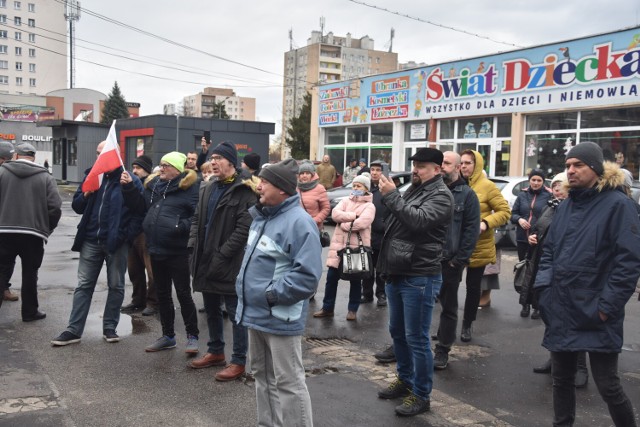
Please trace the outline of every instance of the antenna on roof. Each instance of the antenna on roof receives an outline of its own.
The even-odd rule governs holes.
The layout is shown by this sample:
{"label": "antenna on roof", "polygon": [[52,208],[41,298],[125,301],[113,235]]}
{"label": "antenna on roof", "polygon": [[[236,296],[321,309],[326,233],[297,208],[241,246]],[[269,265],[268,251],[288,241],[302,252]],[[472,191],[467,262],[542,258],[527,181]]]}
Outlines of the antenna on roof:
{"label": "antenna on roof", "polygon": [[321,16],[320,19],[320,28],[322,38],[324,36],[325,18],[326,17]]}

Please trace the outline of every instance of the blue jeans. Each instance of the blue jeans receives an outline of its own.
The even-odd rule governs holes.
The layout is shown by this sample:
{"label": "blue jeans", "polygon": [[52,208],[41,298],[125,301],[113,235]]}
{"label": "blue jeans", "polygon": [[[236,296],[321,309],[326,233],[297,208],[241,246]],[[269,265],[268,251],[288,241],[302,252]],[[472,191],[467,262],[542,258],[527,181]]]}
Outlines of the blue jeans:
{"label": "blue jeans", "polygon": [[442,279],[440,274],[432,276],[394,276],[387,281],[386,290],[389,312],[389,329],[393,342],[394,350],[397,361],[397,375],[405,384],[412,386],[414,394],[423,399],[429,399],[433,384],[433,356],[430,343],[429,333],[435,299],[439,292],[442,284]]}
{"label": "blue jeans", "polygon": [[[327,272],[325,290],[323,301],[323,310],[333,313],[335,305],[338,285],[340,278],[339,272],[337,268],[329,267]],[[348,307],[348,311],[357,312],[360,304],[361,294],[361,288],[362,280],[350,280],[350,286]]]}
{"label": "blue jeans", "polygon": [[125,273],[127,264],[128,244],[122,244],[114,253],[109,254],[105,245],[92,242],[84,241],[81,248],[78,267],[78,284],[74,292],[72,309],[67,330],[78,336],[82,336],[91,303],[97,280],[103,265],[106,261],[107,271],[108,294],[103,316],[103,329],[116,329],[119,322],[120,312],[125,292]]}
{"label": "blue jeans", "polygon": [[229,318],[232,322],[233,340],[233,351],[231,359],[231,363],[244,366],[246,363],[246,357],[248,345],[248,336],[247,329],[236,322],[236,312],[238,301],[237,295],[223,295],[215,293],[202,292],[204,305],[207,316],[207,323],[209,331],[208,352],[214,354],[224,354],[224,349],[225,345],[223,333],[224,321],[221,308],[221,302],[224,301]]}

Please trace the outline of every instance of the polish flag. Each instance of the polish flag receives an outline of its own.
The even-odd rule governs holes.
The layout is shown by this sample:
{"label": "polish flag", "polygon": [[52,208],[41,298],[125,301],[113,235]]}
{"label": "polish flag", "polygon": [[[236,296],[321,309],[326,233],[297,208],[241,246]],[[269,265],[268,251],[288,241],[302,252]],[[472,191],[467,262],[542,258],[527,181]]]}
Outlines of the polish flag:
{"label": "polish flag", "polygon": [[112,171],[120,167],[124,167],[120,154],[119,147],[117,142],[115,126],[116,121],[114,120],[109,132],[106,142],[101,152],[85,180],[82,186],[82,192],[96,191],[100,188],[104,174]]}

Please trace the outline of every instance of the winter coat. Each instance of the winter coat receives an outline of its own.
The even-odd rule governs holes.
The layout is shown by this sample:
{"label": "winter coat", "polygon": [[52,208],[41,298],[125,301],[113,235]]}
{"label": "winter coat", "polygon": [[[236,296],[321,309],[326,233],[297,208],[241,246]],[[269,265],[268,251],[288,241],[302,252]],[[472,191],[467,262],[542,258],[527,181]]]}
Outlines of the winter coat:
{"label": "winter coat", "polygon": [[276,206],[264,206],[256,205],[249,210],[253,218],[241,268],[236,281],[236,291],[238,298],[236,321],[243,326],[275,335],[302,335],[304,332],[308,308],[308,300],[315,292],[322,273],[322,250],[318,236],[318,230],[310,216],[305,212],[300,203],[299,195],[295,194]]}
{"label": "winter coat", "polygon": [[459,178],[458,180],[452,183],[449,187],[454,199],[454,213],[450,226],[448,227],[447,234],[443,250],[443,260],[449,262],[458,267],[466,266],[475,248],[479,233],[480,221],[480,208],[478,199],[475,193],[466,183],[463,178]]}
{"label": "winter coat", "polygon": [[337,172],[335,167],[330,163],[324,163],[324,162],[316,166],[316,172],[319,178],[319,183],[324,186],[326,190],[333,188],[333,184],[337,177]]}
{"label": "winter coat", "polygon": [[158,174],[150,175],[145,182],[145,191],[143,196],[139,197],[135,192],[130,192],[131,188],[128,184],[124,189],[126,199],[132,203],[136,203],[136,211],[146,211],[143,223],[143,229],[145,234],[146,246],[149,254],[166,256],[173,255],[186,254],[191,222],[197,202],[199,184],[196,172],[192,170],[186,170],[169,182],[166,187],[162,186],[163,182]]}
{"label": "winter coat", "polygon": [[[105,174],[100,189],[85,198],[82,186],[91,168],[85,170],[85,177],[73,196],[72,208],[76,213],[82,215],[72,248],[73,251],[80,251],[85,240],[95,241],[98,236],[87,236],[87,228],[92,221],[94,228],[96,223],[99,230],[105,230],[105,242],[108,253],[113,253],[125,243],[131,245],[142,229],[142,221],[144,217],[144,211],[139,211],[129,204],[125,202],[124,189],[120,184],[121,168]],[[131,190],[141,194],[144,190],[140,181],[134,174],[130,173],[132,179]]]}
{"label": "winter coat", "polygon": [[484,162],[481,154],[477,151],[473,151],[475,158],[475,166],[474,171],[468,179],[469,186],[473,189],[477,196],[480,204],[480,209],[481,221],[486,223],[487,228],[484,232],[480,233],[476,246],[469,263],[469,267],[480,267],[496,263],[496,254],[494,233],[494,229],[506,224],[512,214],[508,204],[495,184],[491,181],[483,174]]}
{"label": "winter coat", "polygon": [[[550,351],[583,351],[613,353],[621,351],[623,340],[624,306],[633,294],[640,274],[640,222],[635,204],[620,188],[625,176],[614,163],[605,162],[605,169],[596,186],[585,189],[571,189],[568,198],[559,205],[548,231],[534,287],[538,295],[539,310],[546,327],[542,345]],[[601,321],[599,311],[607,316],[607,320]]]}
{"label": "winter coat", "polygon": [[439,175],[417,186],[412,185],[402,197],[399,191],[394,190],[383,196],[383,202],[389,210],[384,237],[378,258],[377,271],[386,276],[394,275],[415,276],[433,276],[441,273],[442,246],[446,238],[447,230],[454,213],[454,202],[452,194],[443,182],[442,177]]}
{"label": "winter coat", "polygon": [[359,166],[351,167],[347,166],[344,171],[343,176],[343,185],[346,185],[352,182],[355,177],[357,176],[359,171],[360,171],[360,167]]}
{"label": "winter coat", "polygon": [[6,161],[0,168],[0,233],[14,233],[34,235],[43,239],[45,243],[57,225],[61,216],[61,200],[55,180],[45,168],[27,160]]}
{"label": "winter coat", "polygon": [[385,229],[385,221],[389,214],[387,207],[383,204],[382,199],[383,197],[379,190],[379,186],[372,183],[371,186],[372,201],[376,209],[374,220],[371,225],[371,246],[374,251],[379,251],[380,247],[381,247]]}
{"label": "winter coat", "polygon": [[552,193],[544,186],[538,190],[534,190],[529,187],[523,190],[519,193],[511,211],[511,222],[516,225],[516,241],[524,243],[528,243],[529,230],[525,230],[519,225],[518,221],[522,218],[529,222],[532,228],[534,226],[543,211],[547,206],[547,202],[552,198]]}
{"label": "winter coat", "polygon": [[[336,225],[331,241],[326,262],[327,267],[339,268],[340,259],[337,252],[348,246],[353,247],[358,247],[359,243],[357,233],[359,233],[364,246],[370,246],[371,242],[371,225],[375,216],[375,207],[372,202],[372,195],[368,193],[362,196],[355,196],[351,195],[342,199],[332,211],[332,218]],[[347,243],[348,231],[352,229],[351,240]]]}
{"label": "winter coat", "polygon": [[[305,210],[314,220],[319,230],[322,230],[324,221],[331,211],[330,205],[325,187],[322,184],[318,183],[315,187],[306,191],[301,190],[298,186],[298,192],[301,198],[301,202]],[[315,179],[318,179],[316,175]]]}
{"label": "winter coat", "polygon": [[207,213],[209,200],[214,187],[219,184],[215,181],[210,181],[201,187],[198,206],[192,221],[190,234],[189,245],[192,250],[191,267],[194,291],[216,293],[226,295],[235,295],[235,283],[240,267],[252,219],[248,210],[257,203],[257,180],[251,179],[246,179],[236,176],[234,181],[218,201],[213,222],[207,234],[206,229]]}

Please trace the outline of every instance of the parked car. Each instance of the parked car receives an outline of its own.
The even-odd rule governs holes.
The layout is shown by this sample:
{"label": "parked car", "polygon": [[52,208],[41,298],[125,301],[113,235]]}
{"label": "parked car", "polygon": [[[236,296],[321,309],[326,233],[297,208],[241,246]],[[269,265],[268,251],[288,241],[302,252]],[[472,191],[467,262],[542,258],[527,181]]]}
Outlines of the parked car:
{"label": "parked car", "polygon": [[[512,209],[519,193],[524,189],[528,188],[529,184],[529,178],[525,176],[521,177],[509,177],[501,176],[499,177],[489,177],[490,180],[495,183],[508,203],[510,208]],[[516,246],[516,225],[508,221],[507,224],[495,230],[495,243],[503,245]],[[547,188],[551,188],[551,180],[546,179],[544,184]]]}
{"label": "parked car", "polygon": [[[339,187],[326,191],[330,202],[331,212],[344,197],[348,197],[351,193],[352,189],[351,183],[344,186]],[[393,179],[399,189],[404,188],[403,193],[411,182],[411,171],[407,172],[389,172],[389,177]],[[331,214],[327,219],[328,222],[332,223]]]}

